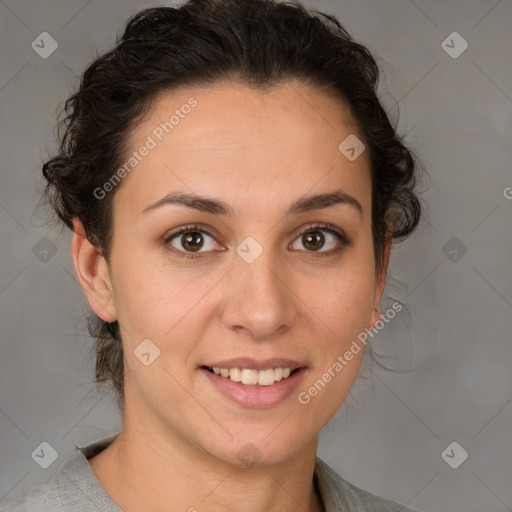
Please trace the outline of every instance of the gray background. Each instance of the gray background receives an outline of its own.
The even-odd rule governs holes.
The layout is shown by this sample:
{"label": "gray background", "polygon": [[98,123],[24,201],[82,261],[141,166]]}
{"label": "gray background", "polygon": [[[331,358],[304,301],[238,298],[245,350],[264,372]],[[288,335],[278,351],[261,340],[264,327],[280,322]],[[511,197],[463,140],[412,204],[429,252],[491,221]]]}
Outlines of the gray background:
{"label": "gray background", "polygon": [[[408,307],[371,342],[386,357],[379,360],[393,371],[364,365],[352,393],[322,434],[318,454],[346,479],[361,487],[424,511],[504,512],[512,510],[512,347],[510,329],[512,301],[512,227],[512,176],[510,164],[512,117],[511,0],[434,1],[418,0],[310,1],[307,5],[336,14],[354,36],[372,51],[382,69],[381,97],[408,142],[415,148],[431,178],[424,196],[430,207],[430,216],[407,242],[393,249],[387,293]],[[10,502],[36,484],[48,481],[62,462],[72,455],[75,445],[83,445],[120,429],[120,420],[111,399],[96,393],[92,384],[93,354],[82,318],[87,308],[70,259],[70,233],[46,227],[41,216],[32,212],[41,192],[41,163],[56,146],[55,116],[57,106],[74,91],[80,71],[99,53],[109,50],[128,17],[141,8],[164,4],[156,2],[102,1],[19,1],[0,1],[0,108],[1,112],[0,269],[1,368],[0,373],[0,504]],[[50,442],[60,456],[48,469],[39,468],[30,455],[42,441]],[[455,440],[470,454],[460,467],[452,470],[441,454]],[[45,30],[58,42],[58,49],[45,60],[30,45]],[[441,43],[456,30],[470,45],[458,58],[451,58]],[[460,447],[449,453],[457,462]],[[447,41],[457,51],[460,43]]]}

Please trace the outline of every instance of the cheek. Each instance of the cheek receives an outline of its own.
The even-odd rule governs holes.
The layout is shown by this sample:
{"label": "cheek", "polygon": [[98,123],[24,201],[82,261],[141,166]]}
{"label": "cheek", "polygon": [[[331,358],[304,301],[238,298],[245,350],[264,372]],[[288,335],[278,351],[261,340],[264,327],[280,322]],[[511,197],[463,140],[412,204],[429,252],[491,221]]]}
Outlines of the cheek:
{"label": "cheek", "polygon": [[332,332],[340,335],[340,339],[346,339],[346,335],[354,335],[369,325],[372,316],[374,293],[374,281],[370,279],[359,279],[352,275],[347,279],[342,279],[338,282],[326,283],[326,286],[322,289],[321,297],[316,303],[314,310],[319,309],[318,317],[330,327]]}
{"label": "cheek", "polygon": [[329,421],[345,400],[357,377],[365,350],[365,345],[357,337],[370,325],[372,313],[375,283],[373,269],[353,266],[334,275],[323,281],[323,288],[311,302],[311,310],[307,313],[314,330],[309,333],[314,342],[314,363],[310,374],[299,391],[297,398],[299,404],[298,409],[301,414],[301,424],[312,430],[318,429],[319,425],[323,426]]}
{"label": "cheek", "polygon": [[176,279],[172,279],[172,275],[160,268],[142,254],[138,254],[136,250],[128,250],[123,253],[131,256],[112,260],[112,276],[114,292],[114,299],[119,321],[125,329],[126,338],[133,338],[134,342],[140,338],[146,338],[159,337],[164,329],[167,330],[171,328],[173,318],[169,318],[169,311],[176,311],[180,309],[185,292],[186,284]]}
{"label": "cheek", "polygon": [[[116,309],[119,320],[125,330],[124,341],[134,346],[146,338],[150,338],[163,350],[169,339],[175,338],[179,335],[180,345],[185,352],[187,349],[186,337],[194,338],[204,326],[204,309],[208,301],[206,296],[214,287],[219,278],[215,273],[204,270],[197,270],[193,273],[177,268],[164,259],[149,260],[145,254],[134,249],[129,258],[116,260],[113,275],[113,283]],[[189,319],[194,319],[193,324]]]}
{"label": "cheek", "polygon": [[[334,272],[321,281],[321,286],[310,283],[309,289],[316,289],[314,300],[309,301],[319,329],[323,329],[327,335],[318,338],[324,349],[332,357],[332,353],[342,350],[345,346],[349,346],[360,333],[371,324],[375,302],[376,282],[374,269],[371,258],[361,258],[353,264],[342,266],[338,272]],[[305,294],[308,287],[303,287]]]}

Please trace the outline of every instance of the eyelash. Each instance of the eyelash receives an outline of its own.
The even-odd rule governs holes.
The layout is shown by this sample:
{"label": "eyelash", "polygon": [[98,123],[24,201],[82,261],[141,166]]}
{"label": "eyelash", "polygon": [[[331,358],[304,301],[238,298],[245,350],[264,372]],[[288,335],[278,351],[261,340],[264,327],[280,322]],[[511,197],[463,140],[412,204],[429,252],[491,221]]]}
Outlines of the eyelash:
{"label": "eyelash", "polygon": [[[341,245],[334,249],[325,252],[315,253],[312,251],[308,251],[312,257],[320,257],[329,256],[352,244],[352,240],[347,237],[345,233],[335,226],[328,223],[320,223],[309,226],[297,235],[297,239],[306,233],[319,229],[326,231],[336,236]],[[171,234],[165,237],[164,241],[166,246],[175,238],[186,233],[194,231],[205,233],[209,236],[215,239],[214,235],[212,234],[206,229],[197,224],[192,224],[186,226]],[[183,258],[192,259],[202,257],[202,253],[189,253],[172,248],[168,248],[168,250]]]}

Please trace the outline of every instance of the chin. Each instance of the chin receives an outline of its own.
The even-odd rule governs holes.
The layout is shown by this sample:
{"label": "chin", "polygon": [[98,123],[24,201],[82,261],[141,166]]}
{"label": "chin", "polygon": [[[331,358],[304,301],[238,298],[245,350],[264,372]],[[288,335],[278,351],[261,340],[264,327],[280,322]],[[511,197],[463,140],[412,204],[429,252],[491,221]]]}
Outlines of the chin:
{"label": "chin", "polygon": [[270,440],[266,431],[263,435],[261,430],[251,436],[244,432],[243,439],[237,439],[229,441],[224,450],[220,453],[212,453],[210,443],[208,451],[213,457],[229,465],[241,468],[273,466],[284,463],[296,456],[304,447],[297,438],[293,443],[289,436],[275,437]]}

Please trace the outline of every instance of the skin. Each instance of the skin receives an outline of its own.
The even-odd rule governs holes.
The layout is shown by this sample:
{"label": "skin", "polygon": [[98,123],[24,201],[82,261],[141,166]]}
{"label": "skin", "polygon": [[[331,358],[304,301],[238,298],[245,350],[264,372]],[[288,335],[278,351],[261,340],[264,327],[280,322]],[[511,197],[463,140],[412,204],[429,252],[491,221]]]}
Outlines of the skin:
{"label": "skin", "polygon": [[[289,82],[265,94],[235,83],[224,83],[208,88],[191,88],[160,94],[147,118],[132,130],[129,139],[131,149],[138,149],[155,128],[193,95],[199,103],[122,181],[113,197],[113,242],[109,262],[87,241],[81,222],[76,218],[72,254],[77,274],[92,309],[105,321],[120,321],[125,358],[125,408],[121,435],[106,449],[88,462],[110,497],[125,511],[168,511],[170,502],[173,510],[318,511],[323,509],[313,486],[313,473],[319,433],[347,397],[359,369],[364,349],[305,406],[296,399],[299,392],[308,389],[348,349],[357,335],[380,319],[379,303],[384,289],[390,246],[388,239],[382,273],[376,276],[371,231],[371,183],[368,151],[351,162],[338,150],[339,143],[356,130],[348,109],[339,100],[308,86]],[[286,357],[303,362],[308,367],[296,391],[288,399],[272,407],[256,409],[239,406],[220,394],[198,368],[208,362],[238,356],[255,358]],[[173,204],[142,213],[147,206],[176,190],[222,199],[234,208],[234,217],[222,217]],[[283,218],[289,205],[306,194],[330,192],[340,188],[360,202],[363,214],[347,203]],[[202,232],[204,245],[197,259],[184,258],[183,236],[166,243],[165,236],[190,223],[199,223],[213,235]],[[344,231],[352,243],[333,253],[340,242],[327,231],[320,251],[314,251],[300,233],[318,222],[332,223]],[[237,246],[249,235],[261,245],[263,253],[250,265],[236,253]],[[162,351],[150,366],[143,366],[133,351],[147,337]],[[250,441],[262,454],[255,466],[245,467],[236,454]]]}

